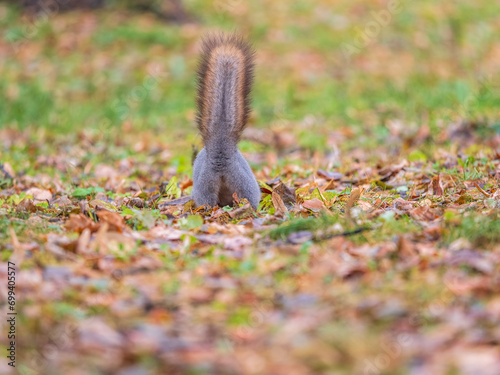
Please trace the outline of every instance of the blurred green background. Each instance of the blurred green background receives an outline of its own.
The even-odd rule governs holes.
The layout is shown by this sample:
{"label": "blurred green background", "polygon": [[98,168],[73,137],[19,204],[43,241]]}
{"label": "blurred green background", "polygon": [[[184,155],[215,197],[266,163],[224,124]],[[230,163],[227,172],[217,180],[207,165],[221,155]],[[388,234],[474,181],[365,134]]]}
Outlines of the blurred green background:
{"label": "blurred green background", "polygon": [[391,131],[387,121],[397,120],[414,128],[426,124],[435,135],[447,122],[464,119],[494,123],[499,116],[500,91],[497,78],[500,67],[500,3],[493,1],[370,1],[365,0],[311,1],[218,0],[214,1],[182,0],[182,5],[190,21],[177,22],[160,17],[152,12],[139,12],[118,1],[96,11],[82,10],[64,13],[58,8],[37,16],[27,15],[9,2],[0,3],[0,26],[2,33],[0,48],[0,126],[26,129],[45,129],[56,132],[70,133],[84,129],[100,131],[106,136],[117,137],[124,125],[136,130],[147,130],[166,139],[175,139],[177,147],[200,142],[194,123],[195,71],[200,37],[209,30],[237,31],[247,36],[254,44],[258,54],[252,125],[259,128],[284,128],[299,135],[299,142],[306,146],[310,143],[319,150],[328,148],[325,132],[334,129],[349,128],[358,143],[383,143]]}

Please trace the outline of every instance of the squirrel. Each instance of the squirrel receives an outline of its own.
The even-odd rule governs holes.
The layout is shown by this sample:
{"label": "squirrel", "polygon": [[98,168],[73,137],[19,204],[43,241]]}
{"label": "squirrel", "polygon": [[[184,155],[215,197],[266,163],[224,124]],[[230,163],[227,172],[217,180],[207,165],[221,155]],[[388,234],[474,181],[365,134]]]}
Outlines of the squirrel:
{"label": "squirrel", "polygon": [[193,167],[193,186],[192,195],[197,207],[204,205],[221,207],[232,204],[234,192],[241,199],[246,198],[253,208],[257,209],[261,196],[260,187],[248,163],[240,152],[237,146],[248,119],[250,111],[250,94],[254,77],[254,51],[248,42],[236,34],[217,33],[208,35],[202,39],[202,52],[198,67],[197,108],[196,122],[202,137],[204,147],[196,157]]}

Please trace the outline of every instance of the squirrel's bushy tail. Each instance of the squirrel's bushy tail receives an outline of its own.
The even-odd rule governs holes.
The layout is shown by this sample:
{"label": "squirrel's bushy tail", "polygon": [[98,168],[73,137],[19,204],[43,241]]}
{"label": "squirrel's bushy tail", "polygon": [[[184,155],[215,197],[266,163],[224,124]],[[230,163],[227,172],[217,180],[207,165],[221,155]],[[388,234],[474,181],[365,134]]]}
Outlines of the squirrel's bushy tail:
{"label": "squirrel's bushy tail", "polygon": [[206,147],[218,140],[237,144],[246,124],[250,111],[250,93],[253,82],[254,58],[254,53],[250,45],[241,37],[235,34],[214,33],[205,37],[202,42],[202,53],[198,69],[197,123]]}

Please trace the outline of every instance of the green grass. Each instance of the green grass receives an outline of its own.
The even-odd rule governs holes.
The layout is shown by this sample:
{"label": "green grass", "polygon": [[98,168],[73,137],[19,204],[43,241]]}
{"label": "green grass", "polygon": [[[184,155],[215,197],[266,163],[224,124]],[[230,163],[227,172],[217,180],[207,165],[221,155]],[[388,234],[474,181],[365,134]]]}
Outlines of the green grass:
{"label": "green grass", "polygon": [[[482,2],[480,7],[461,3],[448,10],[436,7],[430,1],[404,4],[402,12],[395,15],[389,25],[383,28],[374,41],[349,63],[345,62],[339,47],[344,43],[350,43],[372,18],[371,12],[379,8],[371,6],[355,14],[348,2],[340,2],[334,7],[317,1],[295,3],[280,7],[281,25],[270,16],[259,1],[252,2],[245,16],[232,13],[230,7],[219,9],[214,5],[192,0],[186,2],[186,7],[209,27],[241,30],[250,34],[258,51],[273,56],[259,63],[254,97],[256,126],[267,126],[278,117],[291,121],[299,121],[309,114],[325,119],[327,127],[352,126],[375,134],[374,141],[382,144],[385,134],[376,129],[385,127],[384,118],[399,117],[404,121],[421,123],[426,120],[434,129],[442,118],[455,117],[456,108],[464,104],[469,118],[492,117],[495,113],[500,97],[496,83],[491,81],[481,84],[481,76],[489,74],[474,68],[485,56],[489,46],[499,40],[489,21],[500,9],[498,4]],[[23,44],[29,48],[38,47],[41,52],[20,64],[16,54],[10,54],[4,63],[4,72],[0,87],[0,124],[23,127],[45,127],[55,131],[70,132],[83,128],[119,127],[124,120],[131,120],[137,127],[161,130],[182,128],[184,135],[195,132],[190,114],[194,107],[194,70],[197,58],[193,44],[198,36],[184,31],[182,27],[148,20],[139,22],[132,18],[120,23],[112,13],[101,12],[97,16],[97,24],[90,37],[86,36],[78,46],[62,53],[55,45],[63,31],[73,28],[76,15],[65,25],[56,29],[53,22],[43,23],[37,28],[34,36]],[[364,71],[361,58],[373,64],[383,64],[377,54],[382,48],[395,47],[392,53],[411,56],[409,61],[401,61],[402,73],[377,68],[376,73]],[[18,18],[10,9],[1,24],[6,28],[6,39],[11,46],[19,42],[27,21]],[[154,63],[161,67],[162,76],[150,90],[142,90],[141,100],[131,100],[148,78],[148,65]],[[314,56],[322,68],[308,70],[308,60],[281,58],[295,55]],[[447,66],[448,72],[445,76],[431,65],[436,60]],[[276,30],[284,30],[284,39],[265,37]],[[458,32],[457,40],[449,41],[447,37],[450,27]],[[332,17],[332,25],[315,10],[319,8]],[[303,137],[300,142],[305,146],[322,144]],[[101,59],[108,59],[104,68],[97,67]],[[333,14],[341,17],[335,27]],[[297,69],[304,69],[309,74],[297,74]],[[25,74],[28,62],[33,70]],[[422,42],[416,44],[417,31]],[[366,121],[372,117],[381,119],[377,121]],[[431,48],[440,43],[444,48]]]}
{"label": "green grass", "polygon": [[495,210],[486,216],[473,213],[464,214],[462,217],[456,217],[456,215],[449,215],[447,229],[444,239],[446,243],[450,243],[461,238],[468,241],[475,247],[486,248],[496,245],[500,242],[500,223],[498,210]]}

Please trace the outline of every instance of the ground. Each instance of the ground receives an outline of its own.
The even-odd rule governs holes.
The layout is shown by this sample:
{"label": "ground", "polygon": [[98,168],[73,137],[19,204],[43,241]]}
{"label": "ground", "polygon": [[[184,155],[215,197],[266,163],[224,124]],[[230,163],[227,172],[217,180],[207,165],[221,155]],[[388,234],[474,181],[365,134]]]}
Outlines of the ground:
{"label": "ground", "polygon": [[[271,374],[463,374],[500,374],[500,111],[500,3],[484,0],[469,2],[347,1],[217,1],[185,0],[186,8],[196,21],[186,24],[170,24],[152,14],[134,14],[117,7],[91,12],[60,13],[55,10],[33,21],[10,6],[0,5],[0,163],[0,231],[2,300],[0,373],[12,371],[4,354],[10,351],[8,312],[15,312],[15,366],[21,375],[44,374]],[[233,207],[195,209],[190,200],[192,157],[202,144],[194,124],[195,71],[200,36],[213,29],[237,30],[250,38],[258,53],[252,117],[240,145],[262,187],[263,199],[256,213],[238,196]],[[8,272],[15,276],[15,287],[7,288]]]}

